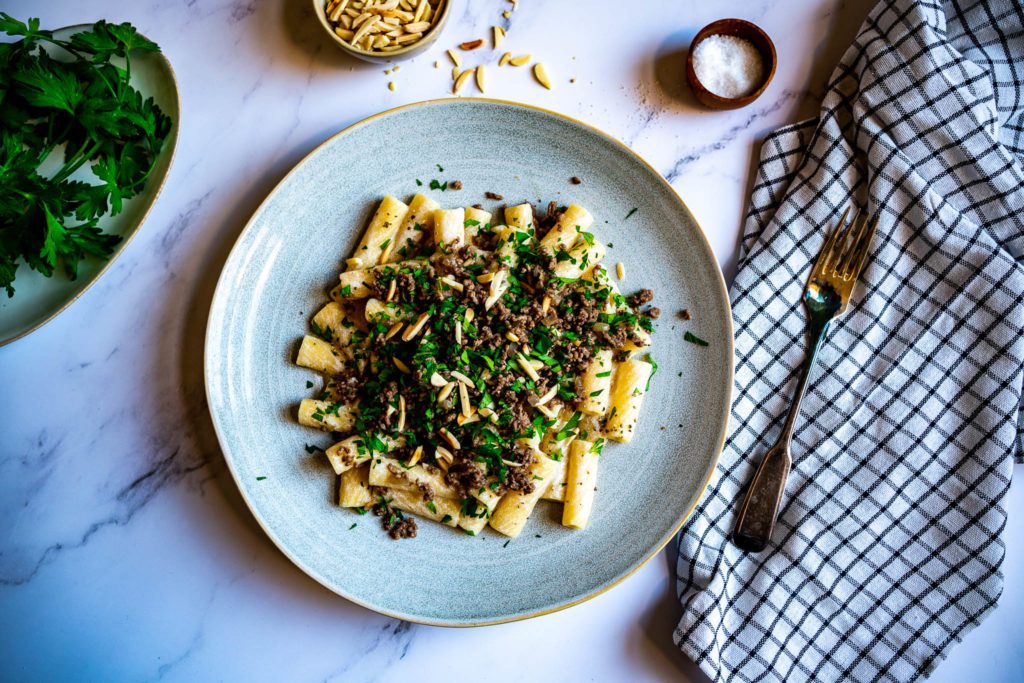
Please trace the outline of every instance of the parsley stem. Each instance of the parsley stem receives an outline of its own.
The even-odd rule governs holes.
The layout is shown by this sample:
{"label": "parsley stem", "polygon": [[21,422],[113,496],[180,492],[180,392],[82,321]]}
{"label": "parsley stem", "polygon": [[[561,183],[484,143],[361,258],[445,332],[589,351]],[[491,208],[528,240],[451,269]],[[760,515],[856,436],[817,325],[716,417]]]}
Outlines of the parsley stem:
{"label": "parsley stem", "polygon": [[94,142],[86,154],[83,155],[80,148],[71,161],[66,162],[65,164],[51,180],[55,183],[63,181],[94,156],[99,150],[101,146],[101,142]]}

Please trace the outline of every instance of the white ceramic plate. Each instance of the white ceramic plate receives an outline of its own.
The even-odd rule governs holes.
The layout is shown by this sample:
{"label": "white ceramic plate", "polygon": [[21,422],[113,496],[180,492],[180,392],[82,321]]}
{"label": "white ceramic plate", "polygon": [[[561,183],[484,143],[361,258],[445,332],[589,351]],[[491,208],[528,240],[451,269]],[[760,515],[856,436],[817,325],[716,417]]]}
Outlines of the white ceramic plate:
{"label": "white ceramic plate", "polygon": [[[680,527],[706,486],[723,443],[732,385],[732,334],[729,304],[719,267],[698,225],[672,188],[648,165],[615,140],[579,122],[535,108],[497,101],[463,99],[426,102],[386,112],[346,129],[317,148],[284,179],[252,217],[226,262],[212,305],[206,341],[206,379],[210,410],[228,463],[249,506],[270,537],[300,568],[335,592],[379,612],[414,621],[445,625],[476,625],[525,618],[578,603],[614,585],[658,551]],[[372,516],[362,517],[334,505],[335,478],[324,457],[305,453],[305,444],[330,445],[330,437],[297,425],[294,412],[314,375],[292,364],[296,348],[382,195],[405,197],[426,190],[445,206],[498,205],[484,198],[486,190],[503,194],[507,202],[578,202],[597,218],[592,230],[611,247],[606,261],[625,263],[624,293],[649,286],[663,312],[654,336],[653,354],[660,366],[645,402],[637,437],[628,445],[609,445],[602,456],[597,501],[588,528],[580,533],[560,526],[560,506],[542,501],[522,535],[512,542],[488,529],[476,538],[424,521],[415,540],[391,541]],[[429,180],[462,180],[462,191],[429,192]],[[710,342],[706,348],[682,341],[685,329]],[[676,317],[684,307],[694,316],[689,323]]]}

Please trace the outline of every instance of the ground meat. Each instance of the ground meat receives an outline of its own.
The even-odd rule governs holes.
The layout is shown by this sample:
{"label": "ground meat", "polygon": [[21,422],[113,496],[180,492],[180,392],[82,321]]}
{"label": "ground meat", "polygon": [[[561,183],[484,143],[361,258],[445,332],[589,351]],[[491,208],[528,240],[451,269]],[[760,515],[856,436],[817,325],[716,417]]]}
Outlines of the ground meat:
{"label": "ground meat", "polygon": [[570,182],[574,185],[578,185],[582,183],[582,180],[578,176],[574,176],[570,178]]}
{"label": "ground meat", "polygon": [[649,289],[641,289],[640,291],[632,295],[628,299],[629,303],[634,307],[638,307],[653,301],[653,292]]}
{"label": "ground meat", "polygon": [[472,279],[466,269],[464,264],[474,256],[470,247],[465,246],[448,253],[438,253],[430,258],[436,272],[440,275],[451,275],[460,280],[467,279]]}
{"label": "ground meat", "polygon": [[454,180],[449,183],[449,188],[453,190],[461,190],[463,186],[462,182],[459,180]]}
{"label": "ground meat", "polygon": [[461,298],[467,305],[475,308],[483,305],[489,294],[489,286],[479,284],[473,278],[463,283],[465,287],[460,294]]}
{"label": "ground meat", "polygon": [[569,345],[563,351],[567,368],[571,372],[575,374],[580,374],[587,365],[593,356],[593,349],[589,345],[583,344],[577,345]]}
{"label": "ground meat", "polygon": [[647,316],[653,320],[655,320],[659,318],[661,314],[661,310],[656,307],[651,307],[646,313]]}
{"label": "ground meat", "polygon": [[471,492],[477,491],[486,485],[487,480],[482,470],[472,462],[461,459],[451,465],[445,477],[445,481],[457,491],[460,497],[465,498],[469,496]]}
{"label": "ground meat", "polygon": [[346,369],[340,374],[335,376],[329,387],[331,389],[336,401],[343,402],[355,402],[360,398],[361,392],[360,392],[362,381],[359,375],[351,369]]}
{"label": "ground meat", "polygon": [[506,478],[503,483],[506,490],[515,491],[519,491],[525,494],[532,493],[535,487],[535,483],[528,467],[524,466],[509,468]]}
{"label": "ground meat", "polygon": [[436,496],[433,487],[426,483],[417,481],[415,484],[422,494],[424,501],[429,502],[433,501]]}
{"label": "ground meat", "polygon": [[587,334],[591,324],[597,321],[600,311],[596,300],[583,299],[577,302],[574,298],[571,308],[561,316],[564,327],[578,336],[582,337]]}
{"label": "ground meat", "polygon": [[415,538],[417,531],[417,525],[414,519],[410,518],[405,518],[400,511],[393,510],[388,503],[382,497],[380,501],[372,507],[373,514],[381,518],[381,525],[384,530],[388,532],[391,538],[397,540],[403,538]]}
{"label": "ground meat", "polygon": [[516,402],[512,407],[512,419],[510,423],[511,429],[516,433],[521,433],[526,431],[530,426],[532,421],[531,414],[532,405],[525,401]]}
{"label": "ground meat", "polygon": [[686,309],[682,309],[678,314],[679,318],[685,321],[691,320],[691,313]]}
{"label": "ground meat", "polygon": [[389,536],[393,539],[398,540],[404,538],[415,538],[417,534],[418,528],[415,519],[411,518],[404,518],[393,525],[388,530]]}
{"label": "ground meat", "polygon": [[503,195],[488,191],[484,193],[486,198],[493,200],[500,201],[504,199]]}

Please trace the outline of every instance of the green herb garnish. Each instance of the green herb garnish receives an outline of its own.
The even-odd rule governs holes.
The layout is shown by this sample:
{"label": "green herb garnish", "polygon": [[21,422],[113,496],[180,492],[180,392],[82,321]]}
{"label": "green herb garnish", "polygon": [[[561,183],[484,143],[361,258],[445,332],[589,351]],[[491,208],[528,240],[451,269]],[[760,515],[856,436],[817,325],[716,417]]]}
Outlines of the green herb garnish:
{"label": "green herb garnish", "polygon": [[688,331],[685,331],[683,340],[706,348],[709,344],[708,342],[700,338]]}
{"label": "green herb garnish", "polygon": [[647,354],[646,359],[652,366],[652,370],[645,387],[645,392],[649,391],[651,381],[659,368],[657,363],[650,354]]}
{"label": "green herb garnish", "polygon": [[[79,261],[89,257],[108,259],[123,238],[104,232],[100,221],[121,212],[125,201],[143,190],[173,123],[151,98],[144,99],[130,84],[133,52],[159,52],[159,46],[139,34],[130,23],[112,24],[102,21],[65,39],[56,39],[51,31],[41,29],[38,18],[24,23],[0,12],[0,32],[22,39],[0,45],[0,284],[11,298],[19,261],[49,278],[59,265],[69,279],[76,279]],[[70,179],[83,165],[93,172],[88,180]],[[44,43],[61,48],[61,59],[53,58],[43,48]],[[54,171],[40,171],[55,160],[60,164]]]}

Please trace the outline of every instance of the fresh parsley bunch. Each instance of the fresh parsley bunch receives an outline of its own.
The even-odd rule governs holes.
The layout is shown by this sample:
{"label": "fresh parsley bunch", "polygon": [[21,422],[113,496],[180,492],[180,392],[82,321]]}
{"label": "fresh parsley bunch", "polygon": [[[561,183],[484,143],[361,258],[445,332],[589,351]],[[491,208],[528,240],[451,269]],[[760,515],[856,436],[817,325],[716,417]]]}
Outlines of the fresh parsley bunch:
{"label": "fresh parsley bunch", "polygon": [[[141,192],[171,127],[171,119],[149,98],[145,99],[130,84],[132,51],[159,51],[158,45],[140,35],[130,23],[112,24],[102,21],[66,40],[55,39],[52,32],[40,29],[38,18],[23,23],[0,11],[0,31],[19,40],[0,44],[0,284],[11,297],[18,260],[49,277],[59,264],[70,279],[76,278],[78,262],[88,256],[107,259],[122,238],[104,233],[99,223],[104,216],[120,213],[124,201]],[[99,184],[69,179],[70,175],[88,163]],[[40,175],[40,167],[53,153],[64,163],[54,172]],[[42,47],[45,42],[60,47],[70,58],[51,58]]]}

